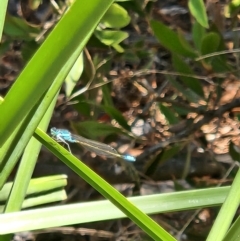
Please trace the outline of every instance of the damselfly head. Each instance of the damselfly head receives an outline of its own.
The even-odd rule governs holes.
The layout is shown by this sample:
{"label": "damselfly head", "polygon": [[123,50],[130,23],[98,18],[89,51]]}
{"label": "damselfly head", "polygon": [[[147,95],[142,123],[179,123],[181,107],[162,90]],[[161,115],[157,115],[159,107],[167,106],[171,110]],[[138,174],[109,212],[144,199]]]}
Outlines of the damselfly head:
{"label": "damselfly head", "polygon": [[57,128],[54,127],[50,129],[51,134],[52,136],[56,136],[58,133]]}

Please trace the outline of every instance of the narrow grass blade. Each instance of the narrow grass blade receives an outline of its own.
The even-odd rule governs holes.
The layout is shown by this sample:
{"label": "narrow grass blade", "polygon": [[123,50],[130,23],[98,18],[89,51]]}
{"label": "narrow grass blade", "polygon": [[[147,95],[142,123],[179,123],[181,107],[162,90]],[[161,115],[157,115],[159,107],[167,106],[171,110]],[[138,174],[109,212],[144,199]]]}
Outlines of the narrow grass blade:
{"label": "narrow grass blade", "polygon": [[229,194],[224,202],[211,230],[208,236],[207,241],[223,240],[223,239],[227,232],[231,224],[237,209],[239,205],[240,199],[240,194],[239,190],[240,182],[240,169],[239,169],[235,178],[232,184]]}

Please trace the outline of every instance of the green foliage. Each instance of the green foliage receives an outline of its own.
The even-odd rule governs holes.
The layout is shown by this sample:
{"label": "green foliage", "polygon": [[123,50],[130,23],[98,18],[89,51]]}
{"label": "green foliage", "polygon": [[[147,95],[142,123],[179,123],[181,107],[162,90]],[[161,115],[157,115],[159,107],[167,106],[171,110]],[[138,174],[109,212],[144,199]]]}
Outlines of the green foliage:
{"label": "green foliage", "polygon": [[201,43],[201,53],[204,55],[211,53],[212,53],[218,50],[220,42],[220,38],[218,34],[213,32],[212,32],[205,34],[205,35],[202,40]]}
{"label": "green foliage", "polygon": [[109,114],[110,117],[111,115],[111,118],[115,119],[118,123],[120,125],[125,129],[128,131],[131,131],[131,129],[129,125],[128,126],[127,122],[119,111],[115,108],[111,106],[101,106],[104,110],[105,112]]}
{"label": "green foliage", "polygon": [[198,50],[199,51],[201,50],[202,40],[206,33],[206,29],[196,21],[196,22],[193,23],[192,29],[192,33],[193,41],[195,46]]}
{"label": "green foliage", "polygon": [[118,44],[128,37],[128,34],[126,32],[120,31],[100,30],[102,31],[95,30],[95,36],[103,43],[108,46],[112,46],[113,47],[119,52],[123,52],[125,50]]}
{"label": "green foliage", "polygon": [[175,145],[165,148],[157,155],[152,159],[147,162],[144,171],[145,175],[150,175],[155,173],[157,168],[172,157],[179,153],[182,148],[182,146],[178,144],[175,144]]}
{"label": "green foliage", "polygon": [[189,0],[188,3],[189,9],[191,13],[195,18],[197,22],[203,26],[204,28],[208,28],[209,27],[208,22],[208,18],[206,12],[205,6],[203,1],[201,0]]}
{"label": "green foliage", "polygon": [[[231,240],[238,235],[239,218],[229,229],[239,203],[238,191],[239,183],[239,170],[231,188],[218,188],[168,194],[151,195],[133,198],[130,202],[109,184],[45,133],[49,124],[60,90],[67,97],[60,104],[60,109],[64,110],[70,104],[79,117],[76,122],[70,121],[71,128],[77,133],[92,139],[122,136],[135,144],[144,153],[146,146],[147,157],[133,165],[124,163],[124,168],[130,165],[134,173],[142,172],[141,168],[137,169],[139,163],[144,162],[144,174],[151,178],[161,164],[183,151],[184,147],[194,143],[193,138],[200,139],[194,136],[195,131],[199,131],[202,126],[190,133],[188,131],[206,117],[210,120],[223,94],[221,74],[233,69],[229,65],[227,57],[215,52],[226,50],[224,36],[217,28],[217,23],[209,23],[203,0],[188,0],[188,6],[192,16],[191,37],[187,39],[184,32],[165,23],[154,20],[150,15],[154,2],[120,0],[115,3],[111,0],[105,1],[95,0],[89,2],[75,1],[63,15],[51,32],[43,35],[40,41],[36,39],[42,30],[39,26],[31,27],[23,19],[7,15],[4,22],[6,1],[1,1],[0,31],[5,34],[0,47],[0,54],[4,55],[11,49],[12,39],[22,41],[21,56],[26,65],[0,104],[0,187],[4,187],[0,194],[0,201],[6,201],[5,206],[0,208],[4,213],[0,215],[0,234],[5,234],[32,229],[47,228],[53,225],[51,220],[55,220],[54,225],[69,225],[106,219],[102,216],[112,210],[108,219],[112,219],[126,216],[134,222],[149,236],[155,240],[176,240],[146,214],[183,210],[218,205],[224,203],[207,240]],[[16,215],[23,215],[29,225],[17,226],[12,223],[16,217],[6,212],[18,211],[23,208],[59,200],[66,198],[62,187],[66,184],[65,180],[39,185],[45,190],[38,190],[39,186],[32,189],[32,175],[42,143],[58,158],[111,202],[102,207],[100,202],[82,204],[79,212],[64,205],[58,209],[50,208],[43,219],[39,210],[28,215],[19,211]],[[176,143],[171,141],[175,136],[171,132],[169,140],[154,144],[155,134],[165,135],[159,131],[159,120],[154,113],[160,110],[170,126],[177,127],[180,123],[185,123],[176,134]],[[135,41],[124,42],[131,34],[134,29],[140,32],[142,22],[138,21],[140,16],[144,18],[145,34],[151,27],[154,37],[160,42],[152,46],[141,36]],[[150,120],[156,128],[153,132],[143,128],[144,139],[140,134],[136,138],[131,132],[139,116],[146,122]],[[20,157],[20,163],[13,183],[6,192],[6,181]],[[228,6],[228,16],[233,16],[239,11],[239,1],[231,1]],[[239,161],[239,154],[236,146],[230,141],[229,152],[233,160]],[[167,70],[157,71],[167,53],[171,56],[171,64],[165,65]],[[29,196],[24,200],[25,196],[47,191],[51,190],[48,196],[28,200]],[[152,71],[155,74],[151,80],[143,77],[141,82],[138,77]],[[98,123],[99,117],[104,111],[108,119],[105,123]],[[117,110],[116,106],[117,97],[123,102]],[[112,74],[113,66],[124,63]],[[131,66],[128,72],[123,65],[129,63]],[[157,74],[165,74],[163,82]],[[117,92],[123,85],[125,93]],[[132,127],[127,119],[134,119]],[[166,85],[162,88],[158,86],[165,81]],[[1,240],[8,240],[10,237],[4,236]],[[155,105],[158,98],[161,104]],[[66,217],[59,220],[59,215]],[[131,101],[126,98],[128,93]],[[149,206],[154,197],[154,203]],[[98,211],[102,212],[95,217]],[[21,218],[18,224],[22,225]],[[155,153],[150,151],[155,148]],[[153,209],[147,209],[152,205]],[[184,136],[183,140],[178,137]]]}
{"label": "green foliage", "polygon": [[197,103],[199,101],[199,97],[190,89],[187,89],[177,81],[174,79],[170,77],[169,76],[169,81],[172,85],[174,87],[189,101],[195,103]]}
{"label": "green foliage", "polygon": [[85,122],[80,122],[76,124],[72,124],[74,129],[81,135],[85,136],[92,139],[95,139],[99,137],[103,137],[112,134],[122,133],[122,131],[118,128],[103,123],[99,123],[95,121],[83,121]]}
{"label": "green foliage", "polygon": [[[189,77],[182,75],[180,78],[184,84],[184,85],[190,89],[196,94],[200,97],[204,98],[204,94],[203,91],[202,86],[199,80],[192,77]],[[177,71],[187,75],[192,76],[194,75],[194,73],[189,65],[185,62],[179,57],[177,55],[173,54],[173,65]]]}
{"label": "green foliage", "polygon": [[225,8],[225,14],[227,18],[228,16],[228,18],[235,15],[239,12],[240,6],[240,1],[238,0],[233,0],[231,1],[230,1],[228,5]]}
{"label": "green foliage", "polygon": [[159,106],[162,114],[164,115],[170,125],[175,124],[176,124],[180,121],[179,120],[175,113],[168,107],[163,104],[160,104]]}
{"label": "green foliage", "polygon": [[192,58],[197,57],[197,55],[193,49],[185,42],[185,44],[182,44],[182,38],[180,41],[180,38],[178,34],[165,25],[163,23],[152,20],[151,23],[152,31],[153,29],[154,34],[162,45],[169,50],[174,53],[176,53],[182,56]]}
{"label": "green foliage", "polygon": [[84,66],[83,59],[83,53],[81,53],[78,58],[75,62],[67,77],[66,78],[65,82],[66,84],[66,96],[69,97],[70,97],[71,94],[79,79],[82,74]]}
{"label": "green foliage", "polygon": [[119,5],[115,3],[116,4],[112,4],[105,14],[101,20],[101,23],[104,24],[105,27],[110,28],[122,28],[126,26],[130,23],[130,16],[129,16],[127,11]]}
{"label": "green foliage", "polygon": [[12,38],[24,40],[28,41],[32,40],[40,33],[39,29],[29,26],[25,21],[16,17],[11,16],[7,14],[5,21],[5,23],[3,33]]}
{"label": "green foliage", "polygon": [[[125,9],[119,5],[115,3],[116,4],[112,4],[101,20],[100,24],[95,32],[95,36],[105,45],[113,47],[116,51],[120,52],[124,52],[124,49],[118,44],[120,43],[128,37],[128,33],[123,31],[115,30],[113,29],[117,29],[122,28],[128,25],[130,21],[130,17]],[[107,28],[109,29],[104,29]],[[108,30],[111,29],[113,30]]]}

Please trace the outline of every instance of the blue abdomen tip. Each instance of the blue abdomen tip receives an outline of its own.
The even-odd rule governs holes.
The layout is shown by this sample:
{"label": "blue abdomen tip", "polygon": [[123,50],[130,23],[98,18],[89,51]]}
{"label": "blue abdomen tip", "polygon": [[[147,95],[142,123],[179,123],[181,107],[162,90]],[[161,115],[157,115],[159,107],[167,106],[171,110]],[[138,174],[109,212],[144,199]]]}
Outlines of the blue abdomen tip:
{"label": "blue abdomen tip", "polygon": [[136,161],[136,158],[130,155],[124,155],[124,159],[127,161],[134,162]]}

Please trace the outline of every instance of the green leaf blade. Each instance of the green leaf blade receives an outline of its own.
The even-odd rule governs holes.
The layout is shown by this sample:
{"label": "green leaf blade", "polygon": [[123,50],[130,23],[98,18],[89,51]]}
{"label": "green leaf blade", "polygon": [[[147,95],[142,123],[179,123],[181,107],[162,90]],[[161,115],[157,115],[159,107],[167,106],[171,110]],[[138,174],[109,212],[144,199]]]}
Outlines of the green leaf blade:
{"label": "green leaf blade", "polygon": [[188,3],[189,8],[191,13],[199,23],[200,24],[204,27],[207,28],[209,28],[208,20],[204,3],[202,0],[189,0]]}
{"label": "green leaf blade", "polygon": [[163,23],[152,20],[150,23],[153,31],[155,35],[159,41],[163,46],[169,50],[174,53],[176,53],[182,56],[193,58],[197,57],[197,55],[193,49],[192,49],[189,45],[187,49],[182,43],[181,44],[182,40],[180,40],[178,34],[172,30],[168,27],[163,24]]}

